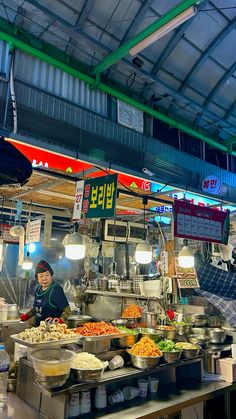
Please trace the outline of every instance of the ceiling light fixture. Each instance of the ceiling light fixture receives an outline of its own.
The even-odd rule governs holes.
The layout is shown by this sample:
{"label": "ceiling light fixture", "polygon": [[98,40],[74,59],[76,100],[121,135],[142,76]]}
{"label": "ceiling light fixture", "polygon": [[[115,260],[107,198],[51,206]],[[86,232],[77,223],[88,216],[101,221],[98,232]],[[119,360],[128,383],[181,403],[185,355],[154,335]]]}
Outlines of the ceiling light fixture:
{"label": "ceiling light fixture", "polygon": [[193,252],[187,245],[187,240],[184,240],[184,245],[180,252],[179,251],[178,260],[179,266],[183,268],[189,268],[194,267],[194,256]]}
{"label": "ceiling light fixture", "polygon": [[75,260],[80,260],[84,258],[85,256],[85,250],[86,250],[84,238],[81,234],[78,233],[78,223],[75,223],[74,227],[75,231],[72,233],[66,234],[66,235],[63,240],[62,244],[64,245],[65,249],[65,255],[68,259]]}
{"label": "ceiling light fixture", "polygon": [[129,50],[129,55],[133,56],[137,54],[149,46],[153,43],[161,38],[171,31],[173,30],[186,21],[192,17],[197,13],[197,9],[193,6],[192,6],[187,9],[165,24],[148,36],[141,41],[139,42],[133,47]]}
{"label": "ceiling light fixture", "polygon": [[146,241],[146,236],[145,217],[145,205],[146,205],[148,201],[147,197],[143,197],[144,211],[144,236],[144,242],[136,245],[135,256],[135,261],[140,264],[149,264],[152,260],[152,247]]}
{"label": "ceiling light fixture", "polygon": [[31,258],[30,257],[29,251],[27,251],[26,257],[24,259],[22,265],[22,269],[27,271],[31,270],[33,266],[33,262]]}

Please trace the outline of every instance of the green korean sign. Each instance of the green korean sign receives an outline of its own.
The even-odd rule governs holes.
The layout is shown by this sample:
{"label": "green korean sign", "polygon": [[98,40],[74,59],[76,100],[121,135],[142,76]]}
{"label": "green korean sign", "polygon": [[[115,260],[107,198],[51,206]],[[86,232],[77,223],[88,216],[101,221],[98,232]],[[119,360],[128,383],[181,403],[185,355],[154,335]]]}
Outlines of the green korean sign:
{"label": "green korean sign", "polygon": [[75,201],[74,206],[73,219],[76,220],[83,218],[110,218],[114,217],[115,213],[116,200],[117,190],[117,174],[113,174],[97,178],[82,180],[84,181],[78,181],[76,187]]}

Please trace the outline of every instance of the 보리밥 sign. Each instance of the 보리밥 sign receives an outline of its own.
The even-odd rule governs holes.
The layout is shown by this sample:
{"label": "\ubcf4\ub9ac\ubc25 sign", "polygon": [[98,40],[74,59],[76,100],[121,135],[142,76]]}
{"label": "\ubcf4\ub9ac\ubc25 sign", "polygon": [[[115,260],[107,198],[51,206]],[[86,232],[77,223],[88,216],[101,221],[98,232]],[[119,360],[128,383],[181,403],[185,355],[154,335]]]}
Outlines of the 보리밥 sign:
{"label": "\ubcf4\ub9ac\ubc25 sign", "polygon": [[101,177],[79,181],[77,182],[74,206],[73,220],[77,220],[83,218],[107,218],[114,217],[115,212],[117,189],[117,174],[114,174]]}
{"label": "\ubcf4\ub9ac\ubc25 sign", "polygon": [[229,212],[228,210],[224,212],[216,209],[190,204],[188,202],[176,200],[173,205],[174,225],[174,236],[188,239],[227,244],[228,240],[230,223],[229,222]]}

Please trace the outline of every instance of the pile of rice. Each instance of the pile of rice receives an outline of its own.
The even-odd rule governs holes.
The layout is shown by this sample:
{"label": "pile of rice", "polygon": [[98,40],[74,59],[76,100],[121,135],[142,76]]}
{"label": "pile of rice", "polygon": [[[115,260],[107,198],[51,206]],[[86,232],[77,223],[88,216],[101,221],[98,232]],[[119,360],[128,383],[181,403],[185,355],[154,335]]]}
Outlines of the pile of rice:
{"label": "pile of rice", "polygon": [[72,363],[72,368],[77,369],[86,369],[90,370],[103,368],[105,367],[104,362],[100,361],[95,355],[85,352],[81,352],[83,353],[77,353]]}

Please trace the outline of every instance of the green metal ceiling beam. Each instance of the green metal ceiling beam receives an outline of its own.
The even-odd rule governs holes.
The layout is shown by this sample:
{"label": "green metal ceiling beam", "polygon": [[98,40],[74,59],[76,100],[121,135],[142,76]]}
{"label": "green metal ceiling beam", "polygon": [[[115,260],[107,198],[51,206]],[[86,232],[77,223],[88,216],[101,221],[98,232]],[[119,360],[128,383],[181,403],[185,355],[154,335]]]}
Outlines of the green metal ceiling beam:
{"label": "green metal ceiling beam", "polygon": [[99,74],[101,73],[127,55],[128,55],[130,49],[136,45],[150,35],[178,16],[179,14],[183,12],[190,7],[198,4],[202,1],[198,0],[184,0],[172,9],[162,16],[156,21],[154,22],[142,31],[133,38],[126,42],[122,45],[115,51],[103,59],[93,70],[93,74]]}
{"label": "green metal ceiling beam", "polygon": [[236,136],[234,136],[224,141],[225,145],[230,148],[232,147],[232,145],[236,143]]}
{"label": "green metal ceiling beam", "polygon": [[[81,70],[81,66],[79,62],[74,60],[70,60],[68,56],[61,51],[50,45],[42,41],[39,41],[15,26],[4,19],[0,18],[0,39],[8,43],[12,46],[41,60],[87,83],[91,86],[95,86],[96,79],[86,74]],[[225,145],[210,137],[206,136],[202,133],[193,129],[186,125],[173,119],[166,115],[139,102],[117,89],[100,81],[97,86],[100,90],[135,107],[172,127],[177,129],[208,144],[214,148],[221,150],[222,152],[229,153],[236,157],[236,151],[233,151]]]}

